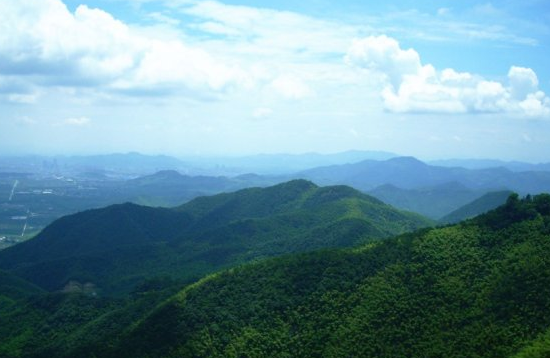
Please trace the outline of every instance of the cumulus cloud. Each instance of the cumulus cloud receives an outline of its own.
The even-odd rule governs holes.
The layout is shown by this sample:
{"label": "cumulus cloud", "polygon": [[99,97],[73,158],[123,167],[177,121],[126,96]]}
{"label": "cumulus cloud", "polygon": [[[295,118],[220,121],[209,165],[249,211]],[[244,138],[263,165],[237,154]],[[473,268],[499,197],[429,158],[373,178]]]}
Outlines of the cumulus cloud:
{"label": "cumulus cloud", "polygon": [[112,90],[123,90],[147,87],[151,90],[167,88],[176,91],[180,89],[199,91],[219,91],[229,86],[245,82],[247,76],[244,71],[225,65],[203,50],[188,45],[178,40],[166,40],[144,36],[104,11],[81,5],[72,14],[60,0],[2,0],[0,4],[0,75],[24,78],[27,86],[57,86],[90,87]]}
{"label": "cumulus cloud", "polygon": [[91,121],[90,118],[86,117],[71,117],[66,119],[62,122],[64,125],[77,126],[82,126],[90,124]]}
{"label": "cumulus cloud", "polygon": [[296,77],[290,76],[280,76],[272,81],[271,85],[275,90],[277,92],[284,97],[290,99],[301,99],[309,96],[313,94],[312,89],[300,79]]}
{"label": "cumulus cloud", "polygon": [[257,119],[264,118],[270,116],[273,112],[274,111],[270,108],[266,107],[258,107],[260,108],[256,108],[253,112],[253,117]]}
{"label": "cumulus cloud", "polygon": [[412,112],[454,113],[510,113],[533,117],[550,116],[550,99],[538,89],[538,78],[532,69],[514,66],[509,69],[507,83],[488,80],[480,76],[465,72],[458,72],[453,69],[436,70],[431,64],[422,64],[419,54],[413,49],[402,49],[395,39],[383,35],[369,37],[354,41],[348,51],[345,60],[348,64],[365,70],[373,76],[378,76],[384,85],[381,93],[385,108],[390,111],[403,113]]}
{"label": "cumulus cloud", "polygon": [[192,1],[178,8],[185,14],[192,16],[199,20],[196,25],[198,29],[208,33],[227,36],[233,45],[240,45],[235,50],[255,55],[274,56],[285,56],[298,50],[303,57],[334,52],[345,51],[349,38],[357,33],[357,28],[337,23],[326,21],[287,11],[280,11],[266,8],[224,4],[218,1],[208,0],[204,1]]}

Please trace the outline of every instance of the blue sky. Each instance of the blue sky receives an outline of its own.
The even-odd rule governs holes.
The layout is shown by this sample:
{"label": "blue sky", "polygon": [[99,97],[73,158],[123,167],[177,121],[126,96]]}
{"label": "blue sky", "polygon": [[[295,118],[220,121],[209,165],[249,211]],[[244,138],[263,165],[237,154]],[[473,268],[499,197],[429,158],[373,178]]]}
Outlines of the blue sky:
{"label": "blue sky", "polygon": [[57,0],[3,0],[0,4],[0,154],[88,154],[135,151],[179,155],[237,155],[259,153],[335,152],[353,149],[391,151],[426,159],[465,157],[550,161],[550,72],[549,68],[550,8],[545,1],[385,1],[289,1],[103,0],[99,1]]}

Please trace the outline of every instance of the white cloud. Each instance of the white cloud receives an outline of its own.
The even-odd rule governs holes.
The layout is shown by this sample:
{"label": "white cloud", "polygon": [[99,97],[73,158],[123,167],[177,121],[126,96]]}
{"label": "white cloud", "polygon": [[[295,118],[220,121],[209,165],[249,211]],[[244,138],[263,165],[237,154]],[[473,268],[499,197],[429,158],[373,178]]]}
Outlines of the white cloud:
{"label": "white cloud", "polygon": [[148,14],[148,17],[153,20],[157,22],[172,26],[176,26],[180,24],[181,22],[179,20],[166,15],[160,12],[153,12]]}
{"label": "white cloud", "polygon": [[145,87],[151,91],[168,87],[176,93],[179,89],[198,91],[219,91],[231,85],[246,82],[246,72],[223,64],[204,51],[179,41],[148,37],[115,19],[110,14],[98,9],[92,9],[84,5],[79,6],[72,14],[60,0],[3,0],[0,4],[0,74],[15,76],[25,75],[27,85],[92,87],[104,90],[139,89]]}
{"label": "white cloud", "polygon": [[63,121],[62,122],[63,125],[76,126],[82,126],[89,125],[91,122],[90,118],[86,117],[70,117],[72,118],[68,118]]}
{"label": "white cloud", "polygon": [[31,126],[37,124],[38,122],[34,119],[27,116],[23,116],[16,119],[16,122],[23,125]]}
{"label": "white cloud", "polygon": [[385,76],[394,87],[398,87],[403,80],[404,76],[415,74],[421,69],[420,58],[417,52],[411,49],[407,50],[402,50],[395,39],[383,35],[381,36],[372,36],[359,40],[354,40],[345,57],[347,63],[374,71],[376,71]]}
{"label": "white cloud", "polygon": [[422,64],[418,53],[413,49],[403,50],[395,39],[384,36],[372,36],[359,40],[355,40],[348,51],[344,60],[349,64],[365,70],[371,75],[375,75],[382,80],[383,87],[382,96],[385,108],[393,112],[469,113],[473,112],[492,113],[508,113],[531,117],[542,117],[550,115],[550,100],[543,92],[538,90],[538,79],[533,69],[512,66],[508,74],[508,84],[487,80],[479,76],[464,72],[458,72],[452,69],[437,70],[430,64]]}
{"label": "white cloud", "polygon": [[511,88],[511,93],[514,98],[518,100],[522,100],[526,98],[529,94],[537,92],[538,88],[538,79],[535,73],[532,69],[512,66],[508,72],[508,76]]}
{"label": "white cloud", "polygon": [[449,8],[439,8],[437,11],[437,15],[441,16],[445,16],[451,13],[451,9]]}
{"label": "white cloud", "polygon": [[257,55],[272,56],[286,56],[290,53],[296,55],[297,50],[302,57],[306,57],[316,54],[324,54],[345,51],[350,39],[355,36],[360,28],[314,18],[291,12],[274,10],[266,8],[243,6],[229,5],[216,1],[207,0],[181,6],[180,11],[187,15],[191,15],[199,21],[195,26],[203,31],[218,35],[227,35],[225,41],[240,45],[234,51]]}
{"label": "white cloud", "polygon": [[309,86],[300,79],[295,77],[289,76],[281,76],[272,81],[271,85],[275,90],[277,92],[284,97],[290,99],[301,99],[312,95],[313,93]]}
{"label": "white cloud", "polygon": [[8,94],[7,97],[8,102],[23,104],[31,104],[36,102],[38,97],[37,93],[28,94],[12,93],[13,94]]}
{"label": "white cloud", "polygon": [[258,107],[260,108],[256,108],[253,112],[253,117],[258,119],[261,118],[269,117],[273,112],[274,111],[270,108],[264,107]]}
{"label": "white cloud", "polygon": [[[171,7],[146,15],[148,24],[152,20],[162,23],[163,33],[126,24],[104,11],[81,5],[72,13],[60,0],[0,0],[0,99],[31,104],[54,87],[58,91],[73,89],[79,95],[111,100],[119,94],[141,96],[168,96],[176,94],[198,98],[216,98],[217,94],[242,89],[262,96],[274,93],[282,99],[298,100],[318,94],[333,93],[346,86],[360,85],[354,70],[341,64],[340,57],[347,51],[347,63],[364,69],[387,85],[383,92],[384,105],[389,110],[399,112],[516,112],[536,116],[548,110],[547,97],[537,90],[538,82],[533,70],[514,67],[509,72],[509,84],[488,81],[478,76],[449,69],[439,71],[429,65],[423,65],[419,55],[414,49],[403,50],[396,40],[387,36],[373,36],[354,41],[350,48],[350,39],[374,30],[366,26],[350,25],[310,17],[292,12],[253,7],[228,5],[215,1],[183,0],[163,3]],[[448,9],[442,8],[439,15],[449,14]],[[10,78],[10,84],[2,84],[2,78]]]}

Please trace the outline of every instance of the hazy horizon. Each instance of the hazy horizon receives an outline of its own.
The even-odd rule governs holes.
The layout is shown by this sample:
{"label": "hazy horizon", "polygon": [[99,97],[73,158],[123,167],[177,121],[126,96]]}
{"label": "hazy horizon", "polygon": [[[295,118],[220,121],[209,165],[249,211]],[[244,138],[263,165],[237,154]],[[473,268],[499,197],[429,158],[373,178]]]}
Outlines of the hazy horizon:
{"label": "hazy horizon", "polygon": [[338,153],[351,150],[384,151],[426,160],[464,158],[550,162],[550,69],[548,63],[550,31],[550,11],[544,1],[515,2],[441,1],[436,5],[403,0],[369,4],[358,1],[292,1],[106,0],[3,0],[0,4],[0,155],[85,155],[134,152],[175,156],[240,156],[262,154]]}
{"label": "hazy horizon", "polygon": [[0,158],[16,158],[35,157],[56,158],[87,157],[136,154],[150,157],[161,156],[169,157],[183,161],[188,160],[193,160],[199,163],[203,160],[207,162],[214,160],[222,160],[243,159],[264,156],[295,156],[295,157],[312,155],[313,156],[334,156],[352,152],[363,153],[383,153],[393,156],[387,159],[376,159],[365,157],[364,159],[383,161],[395,158],[411,157],[426,163],[437,162],[470,160],[475,161],[498,161],[511,163],[515,162],[533,164],[545,164],[550,163],[550,161],[537,161],[521,160],[492,157],[419,157],[402,153],[397,153],[374,150],[362,150],[350,149],[350,150],[335,152],[300,152],[292,153],[278,152],[268,153],[262,152],[254,153],[232,154],[217,153],[207,154],[196,153],[192,154],[186,153],[181,154],[159,153],[153,152],[149,153],[134,151],[119,152],[75,153],[55,153],[51,154],[37,153],[25,153],[1,154]]}

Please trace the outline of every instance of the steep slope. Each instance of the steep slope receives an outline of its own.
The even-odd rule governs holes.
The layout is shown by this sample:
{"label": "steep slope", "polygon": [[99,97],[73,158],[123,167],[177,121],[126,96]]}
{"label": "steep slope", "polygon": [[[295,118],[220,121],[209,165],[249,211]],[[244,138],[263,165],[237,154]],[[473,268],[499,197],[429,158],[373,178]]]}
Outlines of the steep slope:
{"label": "steep slope", "polygon": [[126,181],[120,189],[122,195],[128,200],[137,203],[146,205],[167,206],[174,206],[190,200],[199,196],[216,194],[225,191],[235,190],[242,187],[238,181],[223,177],[193,176],[183,175],[174,170],[164,170],[153,174]]}
{"label": "steep slope", "polygon": [[47,227],[33,239],[14,246],[0,252],[0,266],[17,274],[47,290],[60,290],[71,281],[95,284],[100,290],[115,291],[119,289],[126,291],[142,280],[147,271],[154,269],[150,260],[170,254],[169,244],[192,220],[186,215],[169,209],[145,207],[127,203],[83,212],[61,218]]}
{"label": "steep slope", "polygon": [[550,262],[547,258],[550,251],[550,194],[521,201],[512,195],[505,205],[478,218],[456,226],[427,230],[371,244],[359,249],[327,251],[273,259],[243,266],[212,275],[186,288],[158,308],[124,335],[113,351],[103,353],[102,357],[237,357],[241,356],[322,357],[513,357],[546,357],[548,353],[546,333],[550,327]]}
{"label": "steep slope", "polygon": [[318,187],[304,180],[297,180],[271,187],[246,189],[234,193],[198,198],[178,208],[170,209],[143,207],[132,204],[115,205],[103,209],[91,210],[59,219],[33,239],[0,252],[0,269],[8,270],[50,291],[60,290],[71,281],[95,287],[98,294],[124,294],[149,277],[168,276],[185,281],[195,280],[222,267],[226,267],[258,258],[327,247],[344,247],[382,238],[429,225],[430,221],[418,215],[399,211],[369,196],[347,187]]}
{"label": "steep slope", "polygon": [[45,292],[38,287],[14,275],[0,270],[0,307],[5,307],[9,304],[21,299],[26,298],[30,296],[39,294]]}
{"label": "steep slope", "polygon": [[496,208],[505,203],[507,199],[513,192],[508,191],[500,191],[496,192],[490,192],[446,215],[439,220],[440,223],[456,223],[479,215]]}
{"label": "steep slope", "polygon": [[397,208],[414,212],[424,215],[433,219],[438,219],[483,195],[484,191],[470,189],[461,184],[454,182],[415,189],[402,189],[390,184],[380,186],[367,193]]}

